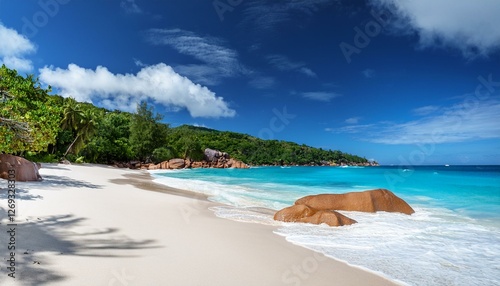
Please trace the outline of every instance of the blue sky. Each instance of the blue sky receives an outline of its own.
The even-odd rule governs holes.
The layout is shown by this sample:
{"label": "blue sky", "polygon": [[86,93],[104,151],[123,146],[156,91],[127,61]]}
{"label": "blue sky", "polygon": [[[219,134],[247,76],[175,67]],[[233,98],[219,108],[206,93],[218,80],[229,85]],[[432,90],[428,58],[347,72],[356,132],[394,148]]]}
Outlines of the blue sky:
{"label": "blue sky", "polygon": [[284,140],[357,154],[384,164],[500,164],[500,16],[500,2],[496,0],[460,1],[407,0],[368,0],[364,1],[324,0],[267,1],[259,0],[174,0],[170,1],[150,0],[60,0],[14,1],[0,0],[0,62],[23,73],[33,73],[60,94],[108,108],[133,111],[138,101],[149,100],[172,126],[190,124],[245,133],[265,139]]}

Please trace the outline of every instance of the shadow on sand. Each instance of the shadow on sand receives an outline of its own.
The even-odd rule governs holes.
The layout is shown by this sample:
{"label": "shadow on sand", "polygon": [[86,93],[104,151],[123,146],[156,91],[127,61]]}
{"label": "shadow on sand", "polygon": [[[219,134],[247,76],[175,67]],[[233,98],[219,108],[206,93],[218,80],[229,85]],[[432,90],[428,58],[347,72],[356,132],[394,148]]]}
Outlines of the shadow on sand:
{"label": "shadow on sand", "polygon": [[[119,229],[113,228],[101,229],[83,233],[75,233],[66,230],[81,224],[86,218],[80,218],[69,215],[38,218],[34,221],[19,223],[15,226],[16,264],[16,281],[21,285],[46,285],[47,283],[64,281],[66,277],[56,271],[50,261],[43,261],[47,251],[59,255],[64,255],[102,257],[128,257],[137,255],[131,255],[129,250],[136,250],[150,248],[158,248],[153,240],[135,240],[121,235]],[[7,244],[10,238],[7,232],[11,227],[7,225],[7,211],[0,207],[0,217],[2,221],[0,225],[0,253],[2,264],[0,268],[0,285],[10,281],[11,277],[8,278],[7,261],[10,257],[10,251]],[[119,250],[128,250],[126,255]],[[37,254],[45,251],[44,255]]]}
{"label": "shadow on sand", "polygon": [[[47,187],[54,188],[76,187],[77,188],[92,188],[96,189],[103,188],[103,186],[90,183],[86,181],[76,180],[65,176],[43,175],[43,188]],[[38,182],[29,182],[24,184],[28,185],[27,186],[36,188]]]}
{"label": "shadow on sand", "polygon": [[[19,200],[25,200],[29,201],[32,200],[36,200],[43,199],[43,196],[30,194],[28,190],[24,189],[17,188],[15,189],[16,195],[16,199]],[[0,200],[7,200],[8,198],[8,189],[6,188],[0,188]]]}

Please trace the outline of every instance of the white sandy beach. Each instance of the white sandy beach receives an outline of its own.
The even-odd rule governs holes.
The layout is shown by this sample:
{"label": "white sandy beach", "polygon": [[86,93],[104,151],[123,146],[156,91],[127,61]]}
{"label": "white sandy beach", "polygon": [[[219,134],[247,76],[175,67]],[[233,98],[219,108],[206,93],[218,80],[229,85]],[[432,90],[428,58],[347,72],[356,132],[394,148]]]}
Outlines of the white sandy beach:
{"label": "white sandy beach", "polygon": [[224,285],[395,285],[391,282],[371,273],[347,265],[287,242],[284,238],[273,233],[273,226],[237,222],[216,217],[208,208],[217,205],[191,192],[177,190],[154,184],[147,172],[92,165],[68,165],[44,164],[40,172],[44,178],[44,182],[17,183],[16,225],[16,264],[15,279],[8,276],[9,240],[6,197],[7,181],[0,180],[1,193],[0,198],[0,251],[2,258],[0,269],[0,285]]}

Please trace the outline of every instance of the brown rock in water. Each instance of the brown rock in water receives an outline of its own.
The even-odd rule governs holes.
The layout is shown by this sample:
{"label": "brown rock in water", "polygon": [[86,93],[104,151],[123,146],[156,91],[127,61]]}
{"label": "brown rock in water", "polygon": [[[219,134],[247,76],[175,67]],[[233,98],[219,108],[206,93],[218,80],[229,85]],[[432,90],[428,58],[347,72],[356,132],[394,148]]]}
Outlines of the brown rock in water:
{"label": "brown rock in water", "polygon": [[330,226],[337,226],[350,225],[358,222],[337,212],[333,210],[318,210],[314,215],[301,219],[301,222],[316,224],[326,223]]}
{"label": "brown rock in water", "polygon": [[357,222],[335,211],[331,210],[318,210],[305,205],[293,205],[295,206],[288,207],[277,212],[274,217],[275,220],[287,222],[300,222],[316,224],[320,224],[325,223],[331,226],[338,226],[349,225]]}
{"label": "brown rock in water", "polygon": [[172,159],[168,161],[168,165],[169,169],[181,169],[185,167],[185,163],[184,159],[176,158],[177,159]]}
{"label": "brown rock in water", "polygon": [[34,163],[21,157],[16,156],[7,154],[0,154],[0,178],[8,180],[12,178],[12,177],[9,178],[10,171],[14,171],[15,175],[15,178],[13,178],[16,181],[39,181],[43,180],[38,171],[39,170],[38,165]]}
{"label": "brown rock in water", "polygon": [[373,212],[381,211],[392,212],[398,212],[410,215],[415,211],[403,200],[395,195],[391,191],[384,189],[377,189],[361,192],[354,192],[343,194],[324,194],[307,196],[300,199],[295,202],[296,205],[305,205],[318,210],[341,210],[350,211]]}
{"label": "brown rock in water", "polygon": [[241,161],[236,161],[235,166],[234,164],[234,168],[245,169],[249,169],[250,167],[245,163]]}
{"label": "brown rock in water", "polygon": [[277,212],[274,216],[274,220],[277,220],[287,222],[293,222],[300,221],[301,218],[312,216],[317,210],[311,208],[305,205],[295,205],[283,209]]}
{"label": "brown rock in water", "polygon": [[231,158],[227,163],[227,165],[230,169],[231,168],[248,169],[249,167],[248,165],[241,161],[237,160]]}

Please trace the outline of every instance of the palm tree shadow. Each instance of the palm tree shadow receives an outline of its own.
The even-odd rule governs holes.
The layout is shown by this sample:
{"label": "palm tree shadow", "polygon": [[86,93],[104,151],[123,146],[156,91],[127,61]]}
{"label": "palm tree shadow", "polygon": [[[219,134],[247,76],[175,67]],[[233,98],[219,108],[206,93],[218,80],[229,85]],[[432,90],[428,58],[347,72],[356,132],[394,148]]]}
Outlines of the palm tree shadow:
{"label": "palm tree shadow", "polygon": [[[28,190],[24,189],[16,188],[15,191],[17,200],[34,200],[43,199],[43,196],[39,195],[34,195],[30,193],[29,192]],[[8,199],[8,194],[9,196],[8,189],[4,188],[0,188],[0,200],[4,200]]]}
{"label": "palm tree shadow", "polygon": [[[63,255],[119,258],[140,256],[140,252],[129,251],[161,247],[156,245],[154,240],[135,240],[120,234],[120,230],[115,228],[100,229],[96,231],[89,231],[82,233],[76,233],[67,230],[84,223],[86,219],[69,215],[59,215],[42,218],[38,218],[34,221],[23,222],[15,226],[16,234],[15,240],[16,276],[15,280],[23,285],[43,285],[51,282],[64,281],[67,277],[51,268],[51,261],[43,261],[45,256],[39,256],[39,252],[51,252],[57,255]],[[0,227],[0,242],[6,245],[0,245],[0,253],[4,266],[10,257],[10,251],[7,247],[7,243],[10,239],[8,231],[12,226],[6,225],[6,220],[2,220]],[[0,267],[0,286],[12,279],[6,275],[10,272],[4,267]],[[0,218],[7,218],[7,211],[0,207]]]}
{"label": "palm tree shadow", "polygon": [[[43,177],[43,187],[58,188],[68,188],[72,187],[81,188],[88,188],[99,189],[103,187],[103,186],[90,183],[86,181],[76,180],[65,176],[45,175]],[[40,182],[27,182],[23,184],[36,188]]]}
{"label": "palm tree shadow", "polygon": [[[16,195],[16,199],[21,200],[34,200],[43,199],[43,196],[39,195],[34,195],[29,192],[29,189],[33,188],[54,189],[77,188],[86,188],[99,189],[103,188],[103,186],[90,183],[86,181],[71,179],[65,176],[44,175],[44,181],[30,182],[17,182],[15,190]],[[0,188],[0,199],[4,200],[8,198],[8,188]]]}

